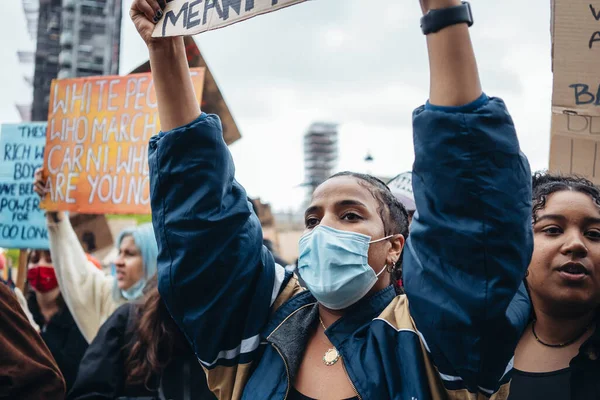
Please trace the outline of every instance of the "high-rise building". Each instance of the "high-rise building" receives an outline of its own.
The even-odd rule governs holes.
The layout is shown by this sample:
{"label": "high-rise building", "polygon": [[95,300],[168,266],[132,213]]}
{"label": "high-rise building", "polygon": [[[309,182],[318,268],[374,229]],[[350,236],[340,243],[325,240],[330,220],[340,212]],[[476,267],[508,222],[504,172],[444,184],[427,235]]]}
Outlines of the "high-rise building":
{"label": "high-rise building", "polygon": [[32,116],[34,120],[47,120],[50,87],[52,79],[59,78],[117,74],[119,66],[121,11],[121,0],[39,0],[39,7],[37,29],[37,42],[35,58],[34,93]]}
{"label": "high-rise building", "polygon": [[60,51],[60,36],[61,22],[62,0],[40,0],[39,4],[38,23],[36,44],[34,80],[33,90],[34,90],[31,116],[33,121],[46,121],[48,113],[49,95],[50,86],[52,79],[56,78],[58,73],[58,55]]}
{"label": "high-rise building", "polygon": [[[33,88],[33,81],[35,61],[35,53],[28,45],[27,48],[18,48],[17,53],[21,74],[26,84],[29,88]],[[22,0],[23,11],[27,24],[27,29],[30,41],[31,40],[33,44],[37,37],[37,30],[39,6],[39,0]],[[32,105],[30,101],[25,103],[16,103],[15,105],[20,115],[22,121],[31,121],[31,117]]]}
{"label": "high-rise building", "polygon": [[318,122],[311,125],[304,137],[304,158],[305,180],[304,185],[308,187],[308,197],[310,197],[318,185],[319,185],[332,175],[333,171],[337,164],[338,158],[338,125],[332,123]]}

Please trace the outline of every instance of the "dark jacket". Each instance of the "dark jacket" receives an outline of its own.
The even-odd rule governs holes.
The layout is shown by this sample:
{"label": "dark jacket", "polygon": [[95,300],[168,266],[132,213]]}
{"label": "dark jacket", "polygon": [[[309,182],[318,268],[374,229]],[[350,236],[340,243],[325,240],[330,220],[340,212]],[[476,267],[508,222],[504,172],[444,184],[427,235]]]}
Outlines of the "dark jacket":
{"label": "dark jacket", "polygon": [[28,297],[28,306],[36,323],[38,324],[41,330],[40,334],[48,347],[60,369],[65,379],[67,392],[70,390],[76,378],[78,369],[80,362],[88,347],[88,343],[82,335],[66,305],[64,305],[58,313],[54,315],[47,325],[41,312],[34,293],[31,293]]}
{"label": "dark jacket", "polygon": [[0,399],[38,400],[43,399],[53,400],[64,399],[65,393],[65,383],[61,373],[47,346],[28,320],[15,296],[5,284],[0,283]]}
{"label": "dark jacket", "polygon": [[579,400],[600,399],[600,316],[596,322],[596,329],[594,333],[581,347],[578,355],[570,362],[571,372],[571,400]]}
{"label": "dark jacket", "polygon": [[[485,96],[464,107],[421,106],[413,115],[415,155],[413,184],[417,207],[404,253],[404,282],[407,296],[396,296],[392,287],[358,302],[325,332],[342,357],[347,374],[359,397],[366,399],[427,399],[487,397],[494,393],[499,400],[507,395],[507,369],[530,313],[530,305],[522,281],[530,261],[533,245],[531,221],[531,175],[527,159],[522,155],[510,115],[502,101]],[[159,246],[158,268],[159,291],[173,318],[185,332],[208,375],[209,386],[222,399],[286,399],[302,359],[307,337],[317,324],[316,300],[299,286],[296,279],[275,263],[271,254],[263,245],[261,227],[243,188],[235,179],[235,169],[217,116],[204,114],[189,124],[151,138],[149,153],[152,217]]]}
{"label": "dark jacket", "polygon": [[[162,377],[154,377],[148,388],[143,385],[126,385],[125,363],[132,345],[136,339],[133,331],[135,319],[136,305],[131,302],[118,308],[101,327],[97,335],[89,347],[81,363],[75,384],[68,396],[69,399],[113,399],[121,397],[128,398],[145,397],[155,399],[192,400],[211,400],[215,398],[208,390],[202,369],[188,345],[185,350],[174,353],[172,362],[166,367]],[[159,392],[158,387],[162,388],[163,398]]]}

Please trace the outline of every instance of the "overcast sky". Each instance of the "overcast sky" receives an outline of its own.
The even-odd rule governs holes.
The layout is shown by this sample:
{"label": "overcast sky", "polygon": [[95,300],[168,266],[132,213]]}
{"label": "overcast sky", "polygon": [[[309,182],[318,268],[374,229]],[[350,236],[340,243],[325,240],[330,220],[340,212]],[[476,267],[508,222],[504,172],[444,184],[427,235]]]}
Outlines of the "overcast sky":
{"label": "overcast sky", "polygon": [[[419,28],[420,11],[417,0],[315,0],[195,37],[244,137],[230,147],[237,166],[237,179],[246,187],[250,195],[271,203],[276,210],[287,210],[298,206],[304,198],[304,191],[297,186],[303,181],[302,136],[312,122],[321,121],[340,123],[340,159],[338,170],[353,170],[391,177],[412,167],[413,158],[411,123],[411,111],[428,99],[428,73],[425,42]],[[504,98],[515,120],[522,147],[534,170],[546,168],[548,163],[552,75],[550,53],[550,2],[546,0],[471,0],[476,20],[472,33],[485,91],[490,95]],[[32,90],[24,83],[16,53],[18,49],[33,49],[35,45],[28,37],[20,1],[12,0],[3,3],[4,23],[0,25],[0,45],[3,61],[0,65],[0,122],[19,122],[19,117],[14,102],[31,102]],[[129,20],[127,13],[131,0],[124,0],[121,60],[121,73],[125,74],[148,58],[146,50]],[[375,161],[368,167],[363,160],[369,150]]]}

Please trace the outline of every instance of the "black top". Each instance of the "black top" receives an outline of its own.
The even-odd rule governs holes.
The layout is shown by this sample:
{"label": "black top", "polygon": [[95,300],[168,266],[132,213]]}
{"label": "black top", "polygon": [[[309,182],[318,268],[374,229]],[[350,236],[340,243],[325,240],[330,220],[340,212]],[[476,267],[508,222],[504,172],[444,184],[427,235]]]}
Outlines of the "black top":
{"label": "black top", "polygon": [[[129,303],[118,308],[101,327],[96,337],[90,345],[81,363],[77,379],[71,391],[68,395],[68,399],[113,399],[121,397],[129,398],[142,397],[157,399],[163,398],[181,400],[212,400],[216,397],[208,390],[205,374],[189,346],[182,346],[185,350],[175,350],[171,363],[166,366],[162,376],[154,376],[147,388],[143,385],[126,385],[125,363],[131,346],[135,341],[135,333],[131,331],[137,307],[135,304]],[[161,383],[163,392],[162,397],[158,390]]]}
{"label": "black top", "polygon": [[571,369],[567,368],[558,371],[542,373],[530,373],[514,369],[510,386],[510,393],[508,400],[571,400],[570,387]]}
{"label": "black top", "polygon": [[[596,328],[593,334],[580,348],[578,355],[572,359],[568,370],[557,371],[553,374],[562,373],[562,376],[538,377],[530,377],[537,374],[529,374],[513,370],[514,375],[511,383],[509,400],[532,399],[558,399],[583,400],[600,399],[600,312],[596,319]],[[556,387],[558,380],[566,383],[559,390],[567,390],[566,397],[560,397]],[[550,393],[547,398],[542,393]],[[554,389],[550,391],[551,384]],[[534,391],[525,392],[530,389]]]}
{"label": "black top", "polygon": [[[296,390],[294,387],[291,387],[290,392],[288,398],[290,400],[317,400],[304,395]],[[359,398],[355,396],[355,397],[350,398],[344,400],[358,400]]]}
{"label": "black top", "polygon": [[31,292],[27,299],[29,309],[31,312],[34,320],[39,326],[41,331],[40,334],[55,360],[64,377],[66,384],[66,391],[70,390],[75,381],[77,374],[80,362],[88,346],[88,344],[78,328],[67,306],[63,305],[60,311],[51,318],[50,322],[47,325],[35,297],[35,293]]}

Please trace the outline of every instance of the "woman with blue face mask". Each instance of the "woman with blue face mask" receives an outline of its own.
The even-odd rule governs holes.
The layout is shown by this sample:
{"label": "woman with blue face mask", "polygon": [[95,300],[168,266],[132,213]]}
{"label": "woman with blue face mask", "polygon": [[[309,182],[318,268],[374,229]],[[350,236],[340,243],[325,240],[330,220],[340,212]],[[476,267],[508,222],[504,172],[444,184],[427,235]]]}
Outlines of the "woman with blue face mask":
{"label": "woman with blue face mask", "polygon": [[[86,341],[91,343],[101,326],[119,306],[129,301],[136,301],[142,297],[145,284],[156,272],[158,248],[151,223],[146,224],[122,231],[116,242],[118,254],[110,275],[98,269],[87,257],[67,216],[61,212],[47,212],[47,223],[54,269],[63,298]],[[45,186],[40,169],[35,174],[34,188],[41,197],[45,195]]]}
{"label": "woman with blue face mask", "polygon": [[156,272],[156,262],[157,252],[156,241],[151,224],[145,224],[138,227],[130,228],[123,230],[117,239],[118,253],[117,257],[111,267],[113,276],[115,277],[113,285],[113,299],[137,300],[143,295],[143,291],[147,282]]}
{"label": "woman with blue face mask", "polygon": [[[367,175],[344,173],[332,177],[317,188],[305,213],[306,232],[300,241],[298,272],[309,290],[302,289],[293,275],[277,264],[262,243],[262,231],[242,186],[234,179],[235,171],[218,116],[200,113],[191,82],[182,38],[152,38],[152,33],[163,12],[160,1],[133,0],[130,16],[148,47],[163,132],[151,139],[149,149],[152,213],[160,251],[158,261],[159,292],[174,319],[183,330],[206,373],[209,387],[221,399],[461,399],[506,398],[509,365],[516,343],[527,322],[529,310],[526,290],[519,290],[532,252],[530,171],[526,158],[521,154],[514,126],[503,102],[482,93],[468,29],[472,16],[469,5],[456,0],[421,0],[431,66],[430,101],[414,112],[415,159],[413,185],[417,210],[407,239],[407,212],[383,183]],[[402,256],[405,295],[398,295],[393,285]]]}

